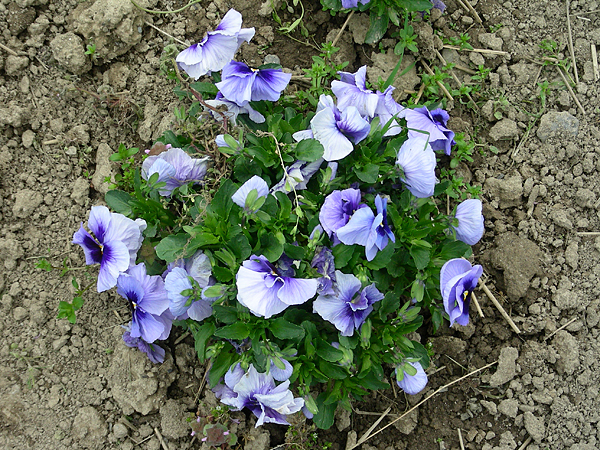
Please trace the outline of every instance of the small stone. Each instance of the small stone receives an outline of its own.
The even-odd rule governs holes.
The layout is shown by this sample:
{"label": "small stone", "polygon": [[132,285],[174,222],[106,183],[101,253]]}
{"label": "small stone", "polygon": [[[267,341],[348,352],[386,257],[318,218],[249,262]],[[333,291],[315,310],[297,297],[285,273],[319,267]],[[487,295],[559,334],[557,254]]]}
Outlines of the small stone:
{"label": "small stone", "polygon": [[492,178],[488,178],[485,183],[485,190],[489,192],[491,196],[500,199],[499,205],[500,209],[505,209],[511,207],[517,206],[521,203],[521,199],[523,191],[523,181],[522,176],[517,172],[515,172],[504,179]]}
{"label": "small stone", "polygon": [[13,311],[13,314],[15,321],[20,322],[25,319],[28,315],[28,311],[24,308],[19,306],[20,307],[15,307]]}
{"label": "small stone", "polygon": [[519,127],[515,121],[508,119],[503,119],[498,122],[490,129],[489,134],[490,138],[495,141],[504,140],[510,140],[518,137],[520,133]]}
{"label": "small stone", "polygon": [[123,439],[128,436],[128,428],[124,425],[121,423],[116,423],[113,427],[113,433],[115,438],[118,439]]}
{"label": "small stone", "polygon": [[335,422],[337,430],[341,432],[346,429],[350,427],[351,423],[351,412],[343,408],[338,408],[336,412]]}
{"label": "small stone", "polygon": [[417,426],[418,422],[418,408],[407,415],[400,420],[393,421],[394,427],[403,434],[408,435],[414,431]]}
{"label": "small stone", "polygon": [[556,306],[561,310],[567,310],[576,308],[578,301],[578,297],[576,293],[568,289],[557,289],[553,296],[553,300]]}
{"label": "small stone", "polygon": [[503,40],[499,37],[498,37],[491,33],[482,33],[477,37],[480,43],[487,48],[494,50],[501,51],[503,44]]}
{"label": "small stone", "polygon": [[550,217],[553,222],[557,225],[567,230],[573,230],[573,224],[569,217],[567,211],[561,209],[559,210],[555,210],[550,213]]}
{"label": "small stone", "polygon": [[97,149],[96,158],[96,169],[91,181],[95,190],[105,195],[109,188],[109,184],[105,181],[108,177],[114,184],[114,175],[109,157],[114,151],[105,143],[101,143]]}
{"label": "small stone", "polygon": [[57,62],[65,69],[77,75],[81,75],[89,71],[92,66],[90,58],[85,53],[84,44],[81,38],[73,32],[67,32],[69,33],[57,35],[50,43],[52,53]]}
{"label": "small stone", "polygon": [[558,134],[565,134],[571,137],[578,137],[579,120],[567,112],[557,112],[553,111],[545,114],[541,117],[539,126],[537,132],[537,136],[543,143],[549,138]]}
{"label": "small stone", "polygon": [[516,374],[516,361],[519,355],[518,350],[512,347],[506,347],[501,350],[497,369],[490,379],[490,386],[495,387],[500,386],[512,380]]}
{"label": "small stone", "polygon": [[104,438],[107,436],[108,432],[107,426],[105,420],[95,408],[91,406],[85,406],[79,410],[73,422],[78,425],[72,428],[72,433],[79,441],[79,445],[84,448],[97,449],[99,450],[104,448]]}
{"label": "small stone", "polygon": [[498,406],[498,411],[502,414],[514,419],[518,413],[518,407],[519,405],[517,399],[506,399],[502,400]]}
{"label": "small stone", "polygon": [[562,375],[571,375],[578,368],[580,363],[579,358],[579,346],[578,342],[570,333],[565,330],[559,330],[556,334],[553,340],[552,345],[555,349],[558,355],[556,366],[557,372]]}
{"label": "small stone", "polygon": [[31,130],[27,130],[23,132],[22,137],[22,142],[24,147],[27,148],[31,148],[33,144],[33,142],[35,138],[35,133]]}
{"label": "small stone", "polygon": [[496,404],[494,402],[483,400],[480,401],[481,404],[490,414],[495,415],[498,413],[498,409]]}
{"label": "small stone", "polygon": [[583,208],[593,208],[595,204],[596,200],[596,196],[594,192],[587,188],[581,188],[576,192],[575,196],[575,200],[578,205]]}
{"label": "small stone", "polygon": [[28,67],[29,63],[29,59],[25,56],[18,56],[10,55],[6,58],[5,65],[5,71],[7,75],[12,76],[20,75],[22,71]]}
{"label": "small stone", "polygon": [[43,195],[39,192],[28,189],[24,189],[17,192],[15,196],[15,203],[12,210],[14,215],[19,218],[28,218],[39,206],[43,200]]}
{"label": "small stone", "polygon": [[266,55],[264,59],[264,64],[274,64],[281,65],[280,58],[276,55],[268,54],[270,55]]}
{"label": "small stone", "polygon": [[527,431],[536,443],[540,443],[545,435],[545,427],[543,419],[539,419],[534,416],[532,412],[524,412],[524,424]]}
{"label": "small stone", "polygon": [[4,261],[4,267],[8,270],[12,270],[16,267],[18,259],[24,255],[24,251],[22,247],[19,242],[15,239],[11,238],[0,238],[0,261]]}
{"label": "small stone", "polygon": [[87,179],[79,177],[73,184],[71,195],[70,197],[79,205],[84,205],[86,200],[89,198],[89,182]]}
{"label": "small stone", "polygon": [[571,268],[576,269],[578,265],[579,258],[578,249],[578,242],[571,242],[567,247],[565,251],[565,259],[567,263]]}
{"label": "small stone", "polygon": [[178,400],[170,399],[160,406],[161,424],[161,428],[162,432],[166,437],[176,439],[185,437],[190,434],[190,428],[186,419],[189,415],[186,406]]}

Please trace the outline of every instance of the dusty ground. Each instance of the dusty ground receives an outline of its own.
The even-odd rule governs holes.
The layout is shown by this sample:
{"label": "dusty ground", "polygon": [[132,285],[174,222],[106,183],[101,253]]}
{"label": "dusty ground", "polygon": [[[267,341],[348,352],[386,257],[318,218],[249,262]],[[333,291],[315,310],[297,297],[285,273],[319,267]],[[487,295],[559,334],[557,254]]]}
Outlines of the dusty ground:
{"label": "dusty ground", "polygon": [[[0,283],[2,339],[0,345],[0,449],[158,449],[161,445],[153,429],[159,430],[168,449],[201,447],[191,440],[185,419],[193,410],[204,369],[195,363],[191,341],[171,342],[166,363],[155,367],[140,353],[122,345],[120,325],[128,320],[127,311],[117,293],[89,294],[75,326],[56,318],[58,300],[72,299],[71,274],[60,278],[60,271],[44,272],[34,266],[44,256],[56,266],[66,265],[86,284],[82,252],[70,243],[74,231],[106,189],[102,181],[117,169],[107,159],[120,143],[146,148],[170,125],[176,100],[170,83],[159,72],[160,55],[170,39],[149,26],[149,22],[179,39],[195,42],[232,6],[244,14],[245,26],[257,27],[257,37],[241,54],[247,61],[260,63],[266,54],[278,55],[283,66],[296,71],[308,65],[313,50],[279,35],[267,9],[259,10],[260,3],[241,0],[206,2],[177,15],[145,15],[124,0],[0,0],[0,188]],[[599,304],[600,278],[600,121],[599,82],[594,80],[590,44],[600,45],[600,2],[571,2],[572,35],[579,80],[574,90],[586,114],[579,110],[554,66],[542,67],[539,45],[544,39],[558,41],[561,60],[569,55],[565,2],[551,0],[525,2],[470,0],[483,21],[482,26],[454,0],[447,0],[448,10],[432,27],[418,26],[420,54],[435,65],[433,30],[452,37],[468,30],[473,47],[502,51],[507,54],[443,51],[445,59],[473,68],[483,64],[493,70],[478,101],[478,112],[451,101],[452,128],[473,135],[484,152],[462,174],[482,186],[487,232],[474,254],[489,275],[487,283],[523,333],[516,335],[482,292],[479,296],[485,319],[472,312],[472,325],[421,338],[431,340],[437,353],[427,393],[500,357],[500,364],[451,388],[420,407],[417,414],[366,442],[363,449],[459,449],[458,428],[468,449],[557,449],[590,450],[600,447],[599,389],[600,383]],[[373,73],[393,67],[393,56],[359,44],[367,18],[356,15],[340,41],[340,58],[350,60],[349,70],[368,63]],[[333,430],[320,434],[315,449],[331,441],[333,450],[343,449],[356,433],[360,437],[377,417],[358,413],[340,415]],[[285,429],[272,426],[255,431],[242,413],[237,433],[246,449],[267,449],[283,443]],[[306,25],[317,43],[334,37],[344,19],[321,12],[314,1],[306,1]],[[389,391],[355,407],[377,413],[392,405],[394,415],[408,408],[404,398]],[[182,7],[184,2],[147,0],[141,4],[162,10]],[[418,90],[420,80],[415,72],[406,76],[403,88]],[[546,109],[541,106],[538,84],[548,81]],[[97,45],[94,62],[82,52],[90,41]],[[210,393],[200,392],[201,403],[212,405]],[[455,70],[462,82],[471,82],[468,74]],[[384,39],[383,50],[396,42]]]}

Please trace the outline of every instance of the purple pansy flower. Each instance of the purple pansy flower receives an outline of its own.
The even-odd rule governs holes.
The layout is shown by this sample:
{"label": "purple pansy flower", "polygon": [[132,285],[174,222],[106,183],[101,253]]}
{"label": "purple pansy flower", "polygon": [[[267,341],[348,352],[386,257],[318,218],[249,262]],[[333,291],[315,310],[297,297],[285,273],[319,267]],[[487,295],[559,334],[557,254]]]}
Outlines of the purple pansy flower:
{"label": "purple pansy flower", "polygon": [[120,272],[126,271],[130,265],[135,264],[136,256],[143,240],[142,232],[146,229],[146,222],[141,219],[132,220],[121,214],[110,212],[106,206],[95,206],[91,208],[88,224],[89,229],[94,233],[95,238],[81,226],[79,230],[73,234],[73,243],[81,245],[84,251],[87,265],[100,264],[97,287],[98,292],[103,292],[115,286]]}
{"label": "purple pansy flower", "polygon": [[448,113],[442,109],[436,109],[430,112],[427,107],[412,109],[406,109],[405,116],[409,130],[408,134],[409,138],[428,135],[428,139],[431,146],[434,150],[443,150],[446,155],[450,155],[452,146],[456,144],[454,140],[455,133],[448,129],[446,125],[449,119]]}
{"label": "purple pansy flower", "polygon": [[257,427],[266,423],[274,423],[289,425],[285,416],[301,411],[305,401],[301,398],[294,398],[293,394],[289,389],[289,379],[276,387],[272,374],[259,373],[251,363],[246,374],[238,363],[233,369],[229,369],[224,378],[226,384],[215,387],[215,392],[221,402],[231,407],[235,412],[247,407],[258,419],[255,426]]}
{"label": "purple pansy flower", "polygon": [[214,111],[209,108],[204,108],[218,121],[222,121],[224,116],[231,121],[234,126],[236,125],[237,116],[240,114],[248,114],[251,120],[256,123],[262,123],[266,120],[264,116],[250,106],[249,102],[245,102],[240,105],[232,101],[225,99],[222,93],[218,92],[214,100],[206,100],[205,103],[214,108],[218,108],[222,106],[226,107],[227,111],[220,113]]}
{"label": "purple pansy flower", "polygon": [[398,134],[402,131],[402,127],[398,124],[397,119],[403,118],[407,108],[403,107],[394,100],[392,95],[394,88],[393,86],[389,86],[383,93],[378,91],[376,93],[378,97],[378,101],[374,116],[380,119],[379,125],[382,129],[388,122],[392,121],[389,126],[388,130],[385,132],[384,136],[394,136]]}
{"label": "purple pansy flower", "polygon": [[367,208],[366,204],[360,203],[361,197],[361,191],[359,190],[350,188],[342,191],[337,190],[328,195],[325,199],[319,214],[319,220],[325,232],[330,236],[340,228],[347,224],[353,214],[358,210],[362,208]]}
{"label": "purple pansy flower", "polygon": [[362,66],[355,74],[344,72],[338,72],[341,77],[341,81],[338,80],[332,81],[331,86],[333,92],[338,100],[337,107],[342,111],[351,106],[356,107],[361,116],[366,117],[373,118],[379,101],[378,95],[374,92],[366,88],[366,66]]}
{"label": "purple pansy flower", "polygon": [[367,137],[370,131],[370,125],[368,121],[363,118],[355,106],[347,106],[342,112],[336,106],[331,96],[322,94],[317,108],[317,112],[310,122],[310,130],[294,133],[293,137],[298,141],[309,138],[313,138],[319,141],[323,145],[324,149],[323,159],[327,161],[334,161],[342,159],[353,151],[354,147],[353,145],[358,143]]}
{"label": "purple pansy flower", "polygon": [[[238,292],[237,298],[240,303],[248,308],[255,315],[267,318],[279,313],[291,305],[303,304],[315,295],[319,282],[315,279],[297,279],[282,273],[262,255],[258,256],[252,255],[248,260],[244,261],[236,276],[236,283]],[[294,272],[291,268],[286,272]]]}
{"label": "purple pansy flower", "polygon": [[295,162],[290,166],[285,169],[287,174],[271,189],[271,193],[280,192],[288,193],[295,189],[296,191],[305,189],[312,176],[318,171],[324,160],[319,158],[318,160],[310,163],[305,161],[299,160]]}
{"label": "purple pansy flower", "polygon": [[171,195],[174,189],[190,182],[197,184],[203,179],[207,171],[207,157],[199,159],[193,158],[183,150],[179,148],[172,148],[157,155],[150,156],[142,163],[142,176],[146,181],[155,173],[159,174],[158,182],[166,182],[165,186],[159,189],[160,195],[167,197]]}
{"label": "purple pansy flower", "polygon": [[388,244],[389,240],[395,243],[395,237],[389,227],[387,220],[387,199],[377,195],[375,201],[377,212],[376,216],[370,208],[362,208],[358,210],[353,214],[348,223],[336,231],[337,238],[343,243],[347,245],[351,245],[356,244],[364,246],[367,260],[369,261],[373,260],[379,250],[383,250]]}
{"label": "purple pansy flower", "polygon": [[[201,321],[212,315],[212,303],[217,299],[206,297],[204,293],[208,287],[214,284],[214,279],[211,278],[212,268],[210,261],[207,256],[200,249],[191,258],[183,260],[179,260],[177,264],[169,265],[169,271],[165,278],[165,288],[169,302],[169,310],[174,316],[179,318],[188,317],[197,321]],[[183,295],[183,291],[189,291],[195,288],[194,284],[203,291],[199,293],[199,299],[189,295]],[[189,278],[191,277],[195,283]]]}
{"label": "purple pansy flower", "polygon": [[[246,211],[250,213],[256,212],[260,208],[253,209],[254,205],[259,198],[266,198],[270,192],[267,184],[263,179],[256,175],[255,175],[248,180],[236,191],[232,197],[233,202],[244,209]],[[252,205],[246,205],[246,203],[248,196],[253,190],[256,191],[256,197]]]}
{"label": "purple pansy flower", "polygon": [[218,71],[224,68],[226,64],[232,60],[236,52],[244,41],[248,43],[255,33],[254,28],[241,29],[242,17],[240,13],[234,9],[230,9],[223,18],[220,23],[214,31],[208,32],[201,42],[195,44],[178,54],[176,61],[183,70],[191,77],[196,79],[212,71]]}
{"label": "purple pansy flower", "polygon": [[471,294],[477,285],[479,279],[483,273],[483,269],[481,265],[472,266],[470,262],[461,258],[448,260],[443,266],[440,273],[440,290],[442,295],[444,307],[449,316],[451,327],[455,322],[465,327],[469,322],[469,309],[471,298]]}
{"label": "purple pansy flower", "polygon": [[317,290],[317,294],[332,295],[335,293],[333,287],[336,280],[335,275],[335,262],[332,251],[326,247],[317,247],[317,251],[314,256],[311,262],[312,267],[316,268],[317,272],[323,276],[318,279],[319,284]]}
{"label": "purple pansy flower", "polygon": [[324,319],[330,322],[340,331],[342,336],[352,336],[355,330],[359,329],[373,309],[372,305],[376,302],[382,300],[384,296],[376,287],[374,283],[361,290],[361,282],[357,277],[351,274],[345,274],[340,271],[336,271],[335,275],[336,279],[335,289],[336,293],[332,295],[319,295],[313,304],[313,311],[318,314]]}
{"label": "purple pansy flower", "polygon": [[363,5],[368,4],[370,0],[341,0],[342,6],[342,7],[346,9],[355,8],[357,7],[359,3]]}
{"label": "purple pansy flower", "polygon": [[400,380],[399,374],[399,370],[403,370],[403,364],[399,365],[395,370],[397,378],[397,385],[409,395],[415,395],[424,389],[428,381],[428,378],[420,362],[407,362],[416,369],[417,373],[414,375],[410,375],[403,371],[403,376]]}
{"label": "purple pansy flower", "polygon": [[160,275],[152,276],[147,275],[145,264],[141,263],[130,267],[126,273],[120,274],[117,280],[117,293],[128,300],[132,316],[130,335],[133,338],[141,338],[148,343],[153,343],[156,339],[163,340],[169,336],[172,323],[163,313],[169,308],[169,301],[164,286],[164,281]]}
{"label": "purple pansy flower", "polygon": [[241,62],[231,61],[223,69],[220,82],[215,84],[225,98],[240,105],[246,102],[253,101],[267,100],[273,102],[278,100],[282,92],[287,86],[291,78],[291,74],[285,73],[280,69],[255,69],[248,67],[245,63]]}
{"label": "purple pansy flower", "polygon": [[293,373],[293,367],[287,360],[283,358],[278,359],[284,364],[284,369],[281,369],[275,365],[275,363],[271,360],[269,369],[269,373],[275,380],[280,381],[285,381],[289,379]]}
{"label": "purple pansy flower", "polygon": [[152,362],[156,364],[164,362],[165,354],[165,350],[161,347],[154,343],[149,343],[138,337],[132,337],[130,331],[130,325],[127,326],[122,338],[124,342],[128,347],[137,348],[142,352],[146,354],[150,360]]}
{"label": "purple pansy flower", "polygon": [[456,237],[457,239],[470,245],[474,245],[482,238],[484,231],[484,218],[482,214],[482,202],[478,199],[469,199],[464,201],[457,206],[454,218],[458,220],[458,226],[452,227],[456,232]]}
{"label": "purple pansy flower", "polygon": [[398,153],[396,164],[401,168],[403,175],[401,179],[406,185],[410,192],[417,198],[425,198],[433,195],[436,182],[435,172],[436,160],[435,153],[427,141],[427,139],[422,136],[407,139],[401,147]]}

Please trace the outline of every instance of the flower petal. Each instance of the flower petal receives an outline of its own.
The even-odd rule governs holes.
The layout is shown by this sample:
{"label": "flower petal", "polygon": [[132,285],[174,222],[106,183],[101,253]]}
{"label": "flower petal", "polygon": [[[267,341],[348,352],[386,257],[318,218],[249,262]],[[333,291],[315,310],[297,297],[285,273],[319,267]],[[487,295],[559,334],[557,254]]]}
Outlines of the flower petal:
{"label": "flower petal", "polygon": [[373,211],[369,208],[361,208],[354,213],[347,224],[336,231],[336,235],[341,242],[347,245],[359,244],[365,247],[371,236],[372,227],[375,217]]}
{"label": "flower petal", "polygon": [[269,189],[267,183],[260,177],[255,175],[248,180],[236,191],[232,197],[232,201],[240,207],[245,208],[246,200],[249,194],[253,190],[257,190],[257,197],[267,197],[269,193]]}
{"label": "flower petal", "polygon": [[317,113],[311,121],[311,129],[315,138],[323,145],[324,149],[323,159],[327,161],[335,161],[343,158],[352,152],[354,147],[350,141],[338,128],[333,110],[329,108],[325,108]]}
{"label": "flower petal", "polygon": [[83,249],[86,260],[86,265],[100,264],[102,260],[102,250],[100,246],[92,236],[84,228],[82,223],[80,229],[74,233],[72,242],[81,246]]}
{"label": "flower petal", "polygon": [[268,100],[273,102],[278,100],[282,92],[287,86],[291,78],[291,74],[285,73],[280,69],[263,69],[258,71],[252,87],[252,101]]}
{"label": "flower petal", "polygon": [[455,229],[457,239],[470,245],[474,245],[480,240],[484,233],[484,218],[482,214],[482,202],[478,199],[467,199],[458,205],[455,216],[459,223]]}
{"label": "flower petal", "polygon": [[435,154],[425,138],[421,137],[407,139],[401,147],[398,153],[396,164],[401,167],[404,174],[402,180],[413,195],[418,198],[425,198],[433,195],[436,182],[435,173],[436,159]]}
{"label": "flower petal", "polygon": [[102,292],[108,290],[116,285],[119,273],[126,271],[130,263],[130,256],[129,251],[124,243],[120,241],[113,241],[105,244],[103,248],[102,260],[100,264],[100,268],[98,277],[97,288],[98,292]]}
{"label": "flower petal", "polygon": [[288,305],[282,302],[278,297],[279,284],[278,284],[269,289],[265,282],[265,274],[260,272],[256,272],[243,266],[239,270],[236,276],[236,284],[238,292],[237,297],[238,301],[243,305],[249,308],[254,315],[261,316],[268,318],[284,310]]}
{"label": "flower petal", "polygon": [[188,278],[188,274],[183,268],[175,268],[165,277],[165,288],[168,298],[168,306],[172,314],[177,317],[182,315],[190,308],[185,305],[189,298],[189,296],[184,296],[180,293],[188,289],[192,289],[192,285]]}
{"label": "flower petal", "polygon": [[285,305],[292,305],[303,304],[315,295],[318,285],[317,279],[301,279],[286,277],[284,280],[283,286],[278,291],[278,297]]}
{"label": "flower petal", "polygon": [[[414,395],[418,393],[424,389],[428,381],[427,375],[419,362],[408,362],[418,371],[414,376],[409,375],[405,372],[402,380],[397,380],[398,386],[405,391],[408,395]],[[402,366],[399,366],[396,370],[397,373]]]}

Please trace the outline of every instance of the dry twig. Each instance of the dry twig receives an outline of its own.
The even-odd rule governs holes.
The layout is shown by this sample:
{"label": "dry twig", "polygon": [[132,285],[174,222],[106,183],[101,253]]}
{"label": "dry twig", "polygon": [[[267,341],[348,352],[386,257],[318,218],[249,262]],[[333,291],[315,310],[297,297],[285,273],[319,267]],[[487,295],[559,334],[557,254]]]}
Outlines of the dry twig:
{"label": "dry twig", "polygon": [[484,292],[496,307],[511,327],[517,334],[521,334],[520,330],[508,314],[492,293],[482,280],[479,280],[479,285]]}
{"label": "dry twig", "polygon": [[388,407],[380,416],[375,422],[361,437],[357,442],[355,446],[361,445],[363,443],[371,437],[370,434],[385,417],[390,411],[392,407]]}
{"label": "dry twig", "polygon": [[497,361],[494,361],[459,378],[439,388],[394,420],[381,428],[366,438],[362,437],[357,443],[349,447],[347,450],[352,450],[360,445],[365,442],[372,437],[378,434],[406,416],[433,397],[453,385],[471,376],[488,368],[497,363]]}
{"label": "dry twig", "polygon": [[532,440],[531,436],[529,436],[519,448],[518,450],[525,450],[528,445],[530,444]]}
{"label": "dry twig", "polygon": [[570,0],[566,0],[566,15],[567,19],[568,37],[568,43],[574,70],[575,79],[576,83],[579,83],[578,71],[574,52],[572,34],[570,16]]}
{"label": "dry twig", "polygon": [[457,430],[459,439],[459,443],[460,443],[461,450],[465,450],[464,444],[462,436],[461,430],[459,427]]}
{"label": "dry twig", "polygon": [[[458,85],[460,87],[462,86],[462,82],[460,80],[456,75],[452,69],[448,70],[455,81]],[[445,66],[447,66],[447,63],[440,52],[436,49],[435,50],[436,56],[437,56],[441,63]],[[469,93],[466,93],[466,95],[469,100],[477,111],[479,111],[479,108]]]}
{"label": "dry twig", "polygon": [[161,434],[155,426],[154,431],[155,433],[160,442],[163,449],[165,450],[169,450],[169,449],[164,440]]}
{"label": "dry twig", "polygon": [[600,73],[598,64],[597,51],[595,44],[592,43],[591,46],[592,62],[593,66],[594,80],[597,81],[600,79]]}
{"label": "dry twig", "polygon": [[[436,81],[437,84],[440,88],[448,100],[454,100],[452,96],[448,90],[446,88],[440,81]],[[426,70],[430,76],[434,76],[435,75],[433,71],[426,62],[422,60],[421,62]]]}
{"label": "dry twig", "polygon": [[561,327],[560,327],[549,335],[544,338],[544,342],[551,338],[553,336],[557,333],[565,328],[578,319],[578,317],[575,317]]}
{"label": "dry twig", "polygon": [[583,107],[576,96],[563,72],[563,70],[559,65],[555,65],[563,81],[572,97],[580,110],[584,115],[586,114],[584,109]]}
{"label": "dry twig", "polygon": [[353,16],[355,11],[351,11],[345,21],[340,30],[337,34],[332,43],[332,47],[333,45],[335,47],[340,38],[349,22]]}
{"label": "dry twig", "polygon": [[452,50],[463,51],[468,51],[480,53],[484,54],[499,55],[507,55],[510,53],[503,51],[492,50],[486,49],[481,49],[477,48],[469,49],[461,48],[457,46],[448,45],[444,45],[443,48],[454,49]]}
{"label": "dry twig", "polygon": [[483,318],[485,317],[483,313],[479,303],[476,296],[475,295],[473,291],[471,294],[471,298],[475,306],[480,317]]}
{"label": "dry twig", "polygon": [[160,29],[151,23],[147,21],[144,22],[144,23],[159,32],[169,37],[180,44],[187,47],[189,45],[168,33]]}
{"label": "dry twig", "polygon": [[4,45],[0,43],[0,47],[8,53],[14,56],[18,56],[18,55],[15,51]]}
{"label": "dry twig", "polygon": [[464,9],[468,10],[472,14],[474,18],[477,23],[482,24],[482,20],[476,11],[473,7],[468,0],[457,0],[460,5],[463,6]]}

